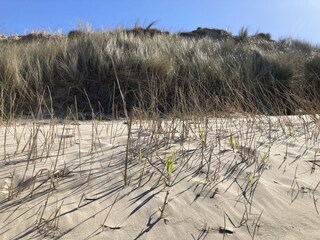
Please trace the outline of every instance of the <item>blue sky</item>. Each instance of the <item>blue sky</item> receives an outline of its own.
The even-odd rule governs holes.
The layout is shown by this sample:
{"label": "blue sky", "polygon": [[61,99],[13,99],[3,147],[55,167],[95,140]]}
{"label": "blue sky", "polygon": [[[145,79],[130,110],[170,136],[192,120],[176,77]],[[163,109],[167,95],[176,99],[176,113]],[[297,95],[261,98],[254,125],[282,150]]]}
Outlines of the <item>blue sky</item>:
{"label": "blue sky", "polygon": [[281,37],[290,37],[308,41],[314,44],[320,45],[320,0],[159,0],[116,0],[112,1],[104,0],[78,1],[64,0],[0,0],[0,32],[7,35],[28,33],[33,30],[46,30],[67,32],[77,28],[79,21],[90,24],[93,29],[110,29],[118,26],[133,27],[136,21],[144,27],[154,20],[158,20],[156,27],[174,32],[194,30],[198,27],[221,28],[237,34],[241,27],[248,27],[251,35],[258,31],[271,33],[274,39]]}

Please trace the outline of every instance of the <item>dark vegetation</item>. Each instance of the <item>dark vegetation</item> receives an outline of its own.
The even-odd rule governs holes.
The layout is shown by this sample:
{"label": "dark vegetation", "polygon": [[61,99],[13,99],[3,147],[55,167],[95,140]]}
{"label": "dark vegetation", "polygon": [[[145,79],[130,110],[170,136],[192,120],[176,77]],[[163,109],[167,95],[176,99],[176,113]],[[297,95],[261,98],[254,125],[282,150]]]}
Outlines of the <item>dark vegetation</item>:
{"label": "dark vegetation", "polygon": [[[91,106],[96,114],[115,117],[124,116],[124,107],[129,111],[147,116],[167,114],[179,115],[188,114],[224,112],[244,112],[256,114],[294,114],[304,112],[317,112],[319,107],[320,81],[320,49],[305,42],[291,39],[273,40],[270,34],[260,33],[250,36],[247,29],[242,28],[237,36],[223,30],[203,28],[190,32],[172,34],[153,28],[151,23],[147,28],[136,27],[132,29],[119,29],[112,31],[94,31],[78,30],[72,31],[66,36],[38,32],[22,36],[0,37],[0,111],[2,119],[24,116],[50,115],[64,116],[75,109],[84,114],[91,113]],[[125,99],[121,99],[121,90]]]}

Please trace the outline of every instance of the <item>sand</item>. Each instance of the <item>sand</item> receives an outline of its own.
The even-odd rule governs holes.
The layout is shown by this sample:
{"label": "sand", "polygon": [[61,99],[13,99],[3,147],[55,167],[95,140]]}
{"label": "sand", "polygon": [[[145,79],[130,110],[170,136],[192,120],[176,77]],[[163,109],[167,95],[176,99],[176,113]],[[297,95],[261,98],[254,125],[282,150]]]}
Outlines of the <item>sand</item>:
{"label": "sand", "polygon": [[[316,116],[301,116],[279,117],[258,116],[254,117],[235,116],[228,118],[198,118],[147,120],[133,120],[128,143],[128,122],[123,120],[78,122],[72,121],[16,121],[2,124],[0,129],[0,239],[209,239],[320,239],[319,192],[320,171],[319,120]],[[125,160],[128,159],[128,185],[124,186]],[[165,165],[173,160],[172,174]],[[162,218],[159,217],[165,205]]]}

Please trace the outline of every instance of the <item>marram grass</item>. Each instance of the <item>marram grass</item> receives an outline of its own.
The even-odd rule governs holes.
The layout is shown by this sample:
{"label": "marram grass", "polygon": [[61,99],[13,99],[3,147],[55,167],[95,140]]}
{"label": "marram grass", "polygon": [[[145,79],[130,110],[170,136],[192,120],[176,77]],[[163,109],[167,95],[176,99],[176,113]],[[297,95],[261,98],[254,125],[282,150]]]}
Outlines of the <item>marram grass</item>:
{"label": "marram grass", "polygon": [[[276,42],[261,40],[249,40],[237,42],[233,40],[217,41],[208,38],[198,39],[185,38],[177,35],[136,35],[122,29],[112,31],[98,32],[85,32],[74,37],[59,37],[22,42],[14,41],[0,41],[0,72],[1,114],[2,118],[10,118],[25,115],[37,116],[39,112],[49,114],[64,115],[70,110],[77,108],[80,113],[91,113],[91,106],[95,112],[104,115],[123,116],[125,109],[149,115],[158,114],[179,114],[223,111],[232,112],[238,111],[254,113],[283,114],[291,114],[300,111],[318,111],[320,90],[319,49],[303,42],[283,40]],[[117,83],[115,73],[118,77],[120,88]],[[125,98],[125,102],[121,97],[121,91]],[[92,105],[88,104],[88,98]]]}

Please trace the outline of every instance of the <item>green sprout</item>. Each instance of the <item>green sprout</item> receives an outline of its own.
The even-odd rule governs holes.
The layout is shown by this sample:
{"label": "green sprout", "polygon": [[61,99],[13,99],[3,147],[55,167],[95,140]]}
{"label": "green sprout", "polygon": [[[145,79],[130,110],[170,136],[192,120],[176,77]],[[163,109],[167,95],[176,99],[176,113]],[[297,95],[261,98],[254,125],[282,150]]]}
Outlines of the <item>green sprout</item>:
{"label": "green sprout", "polygon": [[255,177],[252,175],[251,174],[248,178],[248,183],[250,184],[254,181]]}
{"label": "green sprout", "polygon": [[238,145],[235,140],[232,133],[231,134],[229,139],[229,143],[233,151],[238,148]]}
{"label": "green sprout", "polygon": [[255,180],[259,179],[259,175],[250,175],[247,180],[249,184],[253,184],[255,181]]}
{"label": "green sprout", "polygon": [[139,160],[142,164],[142,151],[140,147],[139,152]]}
{"label": "green sprout", "polygon": [[169,158],[166,154],[165,158],[165,162],[166,168],[168,175],[169,176],[171,176],[172,173],[174,168],[175,156],[174,151],[170,157]]}
{"label": "green sprout", "polygon": [[201,130],[199,126],[198,131],[199,131],[202,142],[205,142],[205,133],[202,129]]}

